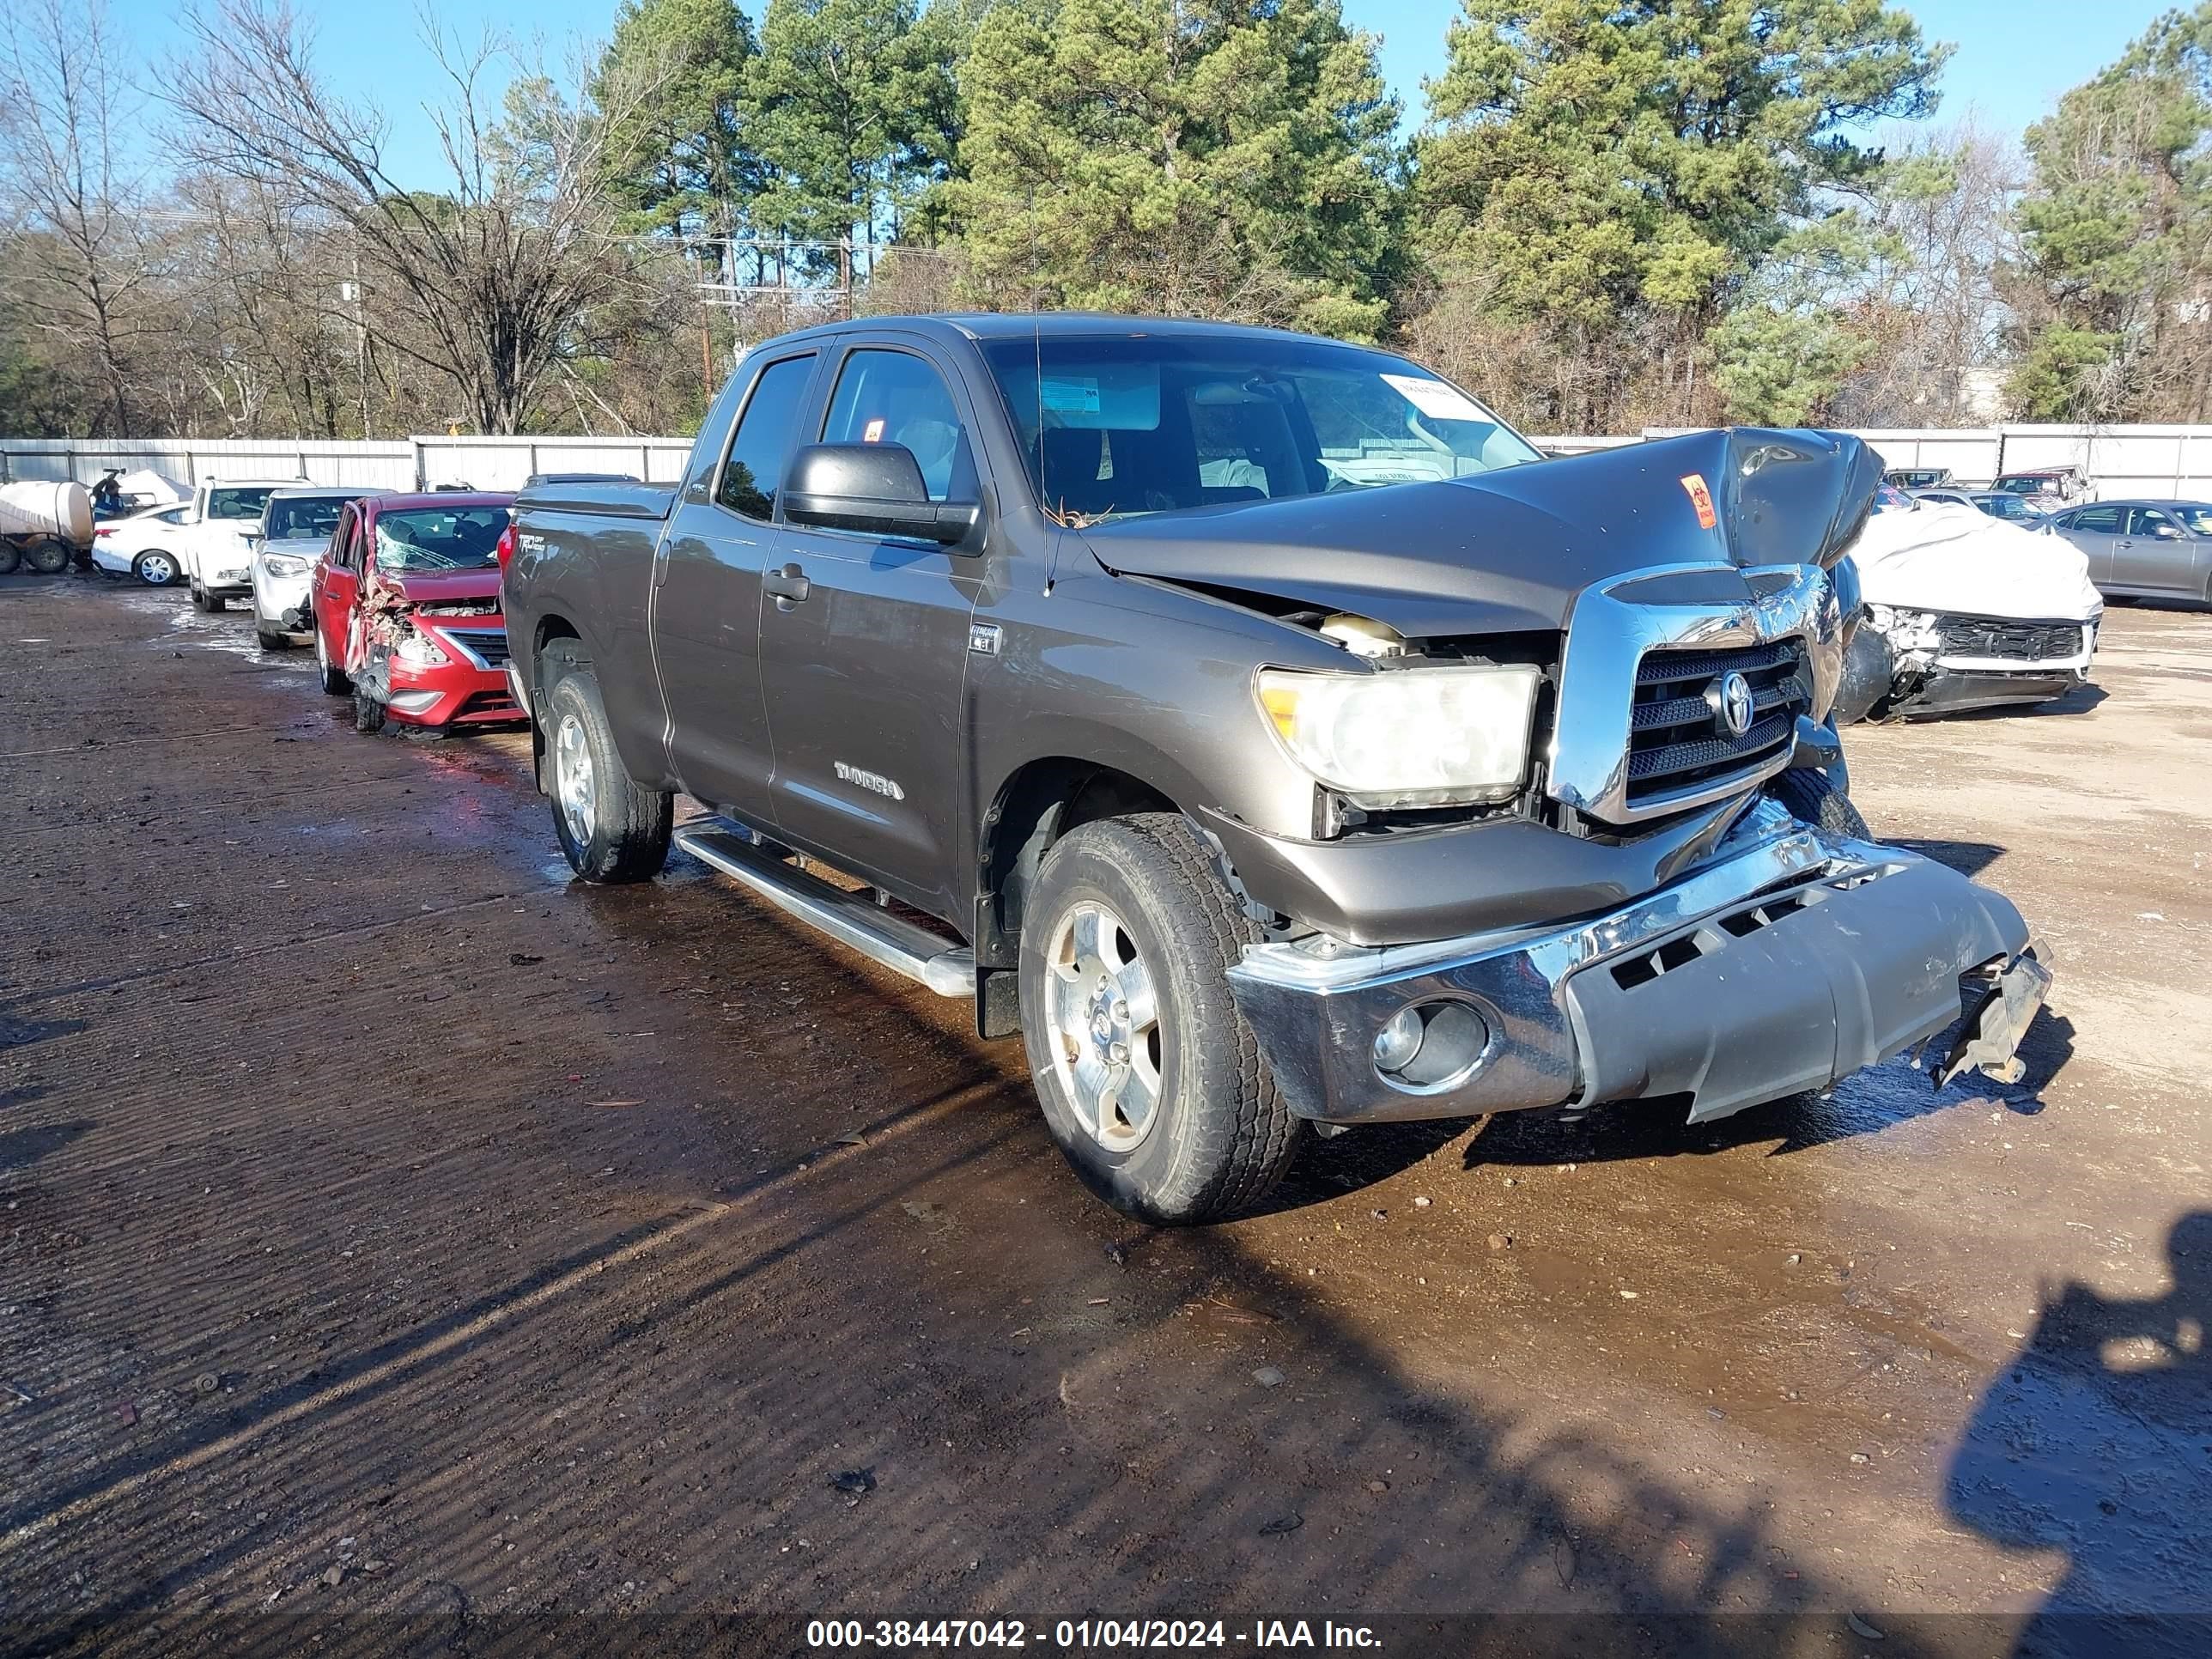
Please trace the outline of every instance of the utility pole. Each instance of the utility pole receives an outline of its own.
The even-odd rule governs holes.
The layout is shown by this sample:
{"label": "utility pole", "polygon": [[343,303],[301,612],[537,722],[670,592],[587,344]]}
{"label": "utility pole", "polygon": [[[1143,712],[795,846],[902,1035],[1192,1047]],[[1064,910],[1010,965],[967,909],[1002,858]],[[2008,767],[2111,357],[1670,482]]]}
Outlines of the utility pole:
{"label": "utility pole", "polygon": [[356,335],[357,382],[359,389],[362,439],[373,439],[370,408],[368,342],[356,244],[350,252],[351,280],[340,285],[341,299],[352,306]]}

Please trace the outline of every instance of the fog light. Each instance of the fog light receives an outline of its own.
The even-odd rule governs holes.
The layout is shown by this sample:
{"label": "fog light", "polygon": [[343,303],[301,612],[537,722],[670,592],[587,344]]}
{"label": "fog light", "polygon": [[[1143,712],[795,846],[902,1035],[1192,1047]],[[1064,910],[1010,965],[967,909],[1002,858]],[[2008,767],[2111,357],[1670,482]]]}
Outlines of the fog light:
{"label": "fog light", "polygon": [[1387,1074],[1398,1073],[1414,1059],[1422,1043],[1424,1027],[1419,1008],[1413,1004],[1402,1008],[1382,1029],[1374,1042],[1374,1057],[1377,1069]]}
{"label": "fog light", "polygon": [[1458,1001],[1432,1001],[1402,1008],[1379,1032],[1373,1047],[1377,1073],[1397,1087],[1425,1091],[1440,1090],[1460,1084],[1480,1061],[1490,1038],[1487,1024],[1475,1009]]}

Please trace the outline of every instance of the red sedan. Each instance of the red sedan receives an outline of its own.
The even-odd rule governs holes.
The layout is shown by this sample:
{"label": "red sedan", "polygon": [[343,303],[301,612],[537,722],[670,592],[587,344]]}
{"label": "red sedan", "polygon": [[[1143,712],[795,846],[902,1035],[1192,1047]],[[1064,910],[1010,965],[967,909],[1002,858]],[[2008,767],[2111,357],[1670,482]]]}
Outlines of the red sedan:
{"label": "red sedan", "polygon": [[499,543],[509,526],[512,495],[437,493],[368,497],[348,505],[313,573],[309,602],[323,688],[331,695],[352,695],[357,729],[374,732],[388,721],[432,728],[521,720],[504,674],[508,655],[500,594]]}

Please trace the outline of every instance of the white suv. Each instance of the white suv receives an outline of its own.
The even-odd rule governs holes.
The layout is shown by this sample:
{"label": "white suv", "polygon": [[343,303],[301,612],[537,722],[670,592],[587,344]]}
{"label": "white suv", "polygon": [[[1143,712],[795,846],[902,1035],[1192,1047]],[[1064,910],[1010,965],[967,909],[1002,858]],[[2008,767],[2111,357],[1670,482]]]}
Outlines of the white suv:
{"label": "white suv", "polygon": [[267,480],[201,480],[196,486],[193,500],[177,537],[193,605],[209,612],[224,611],[228,599],[249,594],[252,541],[258,538],[264,509],[276,490],[304,485],[304,478]]}

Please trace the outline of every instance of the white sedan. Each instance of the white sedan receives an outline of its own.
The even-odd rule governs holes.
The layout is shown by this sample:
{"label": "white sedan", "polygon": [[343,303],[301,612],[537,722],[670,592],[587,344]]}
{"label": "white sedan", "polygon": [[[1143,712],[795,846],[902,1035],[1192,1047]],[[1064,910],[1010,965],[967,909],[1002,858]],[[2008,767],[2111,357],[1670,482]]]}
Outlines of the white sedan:
{"label": "white sedan", "polygon": [[185,571],[180,551],[185,526],[191,511],[189,503],[147,509],[125,518],[106,521],[95,526],[93,555],[94,567],[112,574],[131,575],[151,586],[168,586],[181,580]]}
{"label": "white sedan", "polygon": [[1875,511],[1850,550],[1866,607],[1847,654],[1836,708],[1838,720],[1919,716],[2049,701],[2087,681],[2104,606],[2081,551],[2060,537],[1986,515],[1980,509],[1911,498],[1885,483],[1878,491]]}

